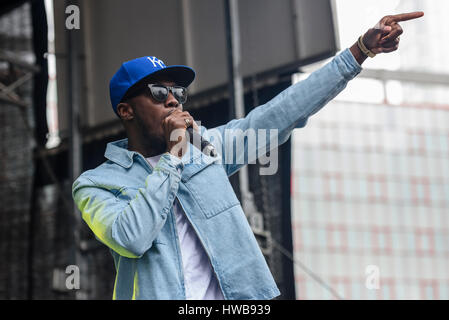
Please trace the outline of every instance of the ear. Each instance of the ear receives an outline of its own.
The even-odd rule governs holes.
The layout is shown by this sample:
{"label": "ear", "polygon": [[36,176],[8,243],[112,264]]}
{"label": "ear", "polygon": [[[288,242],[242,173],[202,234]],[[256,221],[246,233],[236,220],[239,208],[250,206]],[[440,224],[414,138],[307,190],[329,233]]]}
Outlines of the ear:
{"label": "ear", "polygon": [[134,111],[132,107],[129,103],[123,102],[117,106],[117,112],[119,116],[122,120],[128,121],[134,119]]}

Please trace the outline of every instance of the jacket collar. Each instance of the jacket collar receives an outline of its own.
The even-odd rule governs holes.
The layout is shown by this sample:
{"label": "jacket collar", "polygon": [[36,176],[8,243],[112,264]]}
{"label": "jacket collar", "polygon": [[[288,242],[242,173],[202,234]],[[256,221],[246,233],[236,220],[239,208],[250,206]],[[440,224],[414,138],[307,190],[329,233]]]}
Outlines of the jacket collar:
{"label": "jacket collar", "polygon": [[[126,137],[125,139],[114,141],[107,144],[106,150],[104,156],[109,160],[125,168],[130,168],[133,164],[135,155],[140,154],[137,152],[128,150],[128,140]],[[186,165],[202,163],[210,164],[218,160],[218,158],[209,157],[201,153],[201,151],[189,144],[187,153],[183,156],[182,161],[183,164]]]}
{"label": "jacket collar", "polygon": [[134,151],[130,151],[127,149],[128,145],[128,139],[126,138],[124,139],[108,143],[106,149],[104,156],[109,160],[116,163],[125,168],[130,168],[133,163],[133,156],[138,153]]}

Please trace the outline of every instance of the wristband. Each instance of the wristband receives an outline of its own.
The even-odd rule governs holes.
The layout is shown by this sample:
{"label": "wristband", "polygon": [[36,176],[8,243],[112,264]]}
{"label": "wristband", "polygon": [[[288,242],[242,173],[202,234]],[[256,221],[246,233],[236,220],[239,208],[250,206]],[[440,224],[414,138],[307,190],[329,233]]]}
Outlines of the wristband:
{"label": "wristband", "polygon": [[362,34],[359,38],[357,43],[359,48],[362,52],[362,53],[371,58],[375,57],[377,55],[373,52],[367,48],[366,47],[363,42],[363,36]]}

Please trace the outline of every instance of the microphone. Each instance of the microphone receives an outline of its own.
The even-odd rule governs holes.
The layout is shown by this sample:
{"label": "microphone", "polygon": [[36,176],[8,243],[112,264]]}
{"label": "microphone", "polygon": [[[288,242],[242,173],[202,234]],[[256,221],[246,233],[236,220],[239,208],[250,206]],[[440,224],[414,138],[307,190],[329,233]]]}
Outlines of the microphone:
{"label": "microphone", "polygon": [[200,143],[200,148],[199,148],[205,155],[214,157],[218,156],[214,146],[208,141],[195,131],[194,130],[191,126],[186,129],[186,132],[188,132],[190,143],[195,146],[198,147],[194,142],[198,143],[199,141]]}

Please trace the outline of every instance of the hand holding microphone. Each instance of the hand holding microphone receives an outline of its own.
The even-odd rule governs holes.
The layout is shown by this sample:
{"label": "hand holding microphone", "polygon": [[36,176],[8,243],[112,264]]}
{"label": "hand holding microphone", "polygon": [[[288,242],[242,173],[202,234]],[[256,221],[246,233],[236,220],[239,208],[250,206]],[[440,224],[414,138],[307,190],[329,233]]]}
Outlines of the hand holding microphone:
{"label": "hand holding microphone", "polygon": [[173,109],[163,121],[163,125],[167,146],[167,151],[180,158],[184,155],[187,149],[187,143],[188,141],[196,147],[200,149],[203,153],[209,156],[215,157],[217,154],[214,147],[198,133],[199,129],[192,116],[186,111],[182,111],[179,109]]}

